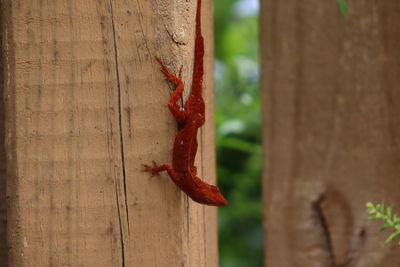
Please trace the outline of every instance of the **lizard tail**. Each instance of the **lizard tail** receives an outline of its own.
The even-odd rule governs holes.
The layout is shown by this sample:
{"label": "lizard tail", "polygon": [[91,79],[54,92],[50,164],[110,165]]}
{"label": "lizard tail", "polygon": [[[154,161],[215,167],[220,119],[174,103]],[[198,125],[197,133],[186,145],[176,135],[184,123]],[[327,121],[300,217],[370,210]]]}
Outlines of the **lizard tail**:
{"label": "lizard tail", "polygon": [[201,10],[202,0],[197,0],[196,23],[196,33],[195,42],[194,61],[194,65],[192,85],[192,95],[202,96],[202,87],[204,71],[204,39],[202,35],[201,26]]}

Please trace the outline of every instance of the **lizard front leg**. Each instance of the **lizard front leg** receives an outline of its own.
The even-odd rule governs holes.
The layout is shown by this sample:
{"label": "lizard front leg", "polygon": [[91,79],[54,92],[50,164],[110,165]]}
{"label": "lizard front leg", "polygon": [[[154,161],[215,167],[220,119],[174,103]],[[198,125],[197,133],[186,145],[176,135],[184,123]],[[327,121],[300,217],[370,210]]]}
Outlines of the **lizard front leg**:
{"label": "lizard front leg", "polygon": [[142,165],[145,167],[144,171],[151,172],[152,174],[152,176],[160,174],[158,173],[166,170],[169,175],[171,179],[175,182],[179,181],[178,180],[178,176],[172,166],[166,164],[158,165],[153,161],[153,166],[150,166],[146,164]]}
{"label": "lizard front leg", "polygon": [[165,65],[160,58],[156,57],[156,59],[160,64],[162,68],[161,67],[161,72],[166,76],[165,78],[171,82],[176,86],[176,88],[174,92],[169,101],[168,106],[169,109],[175,118],[178,122],[183,123],[186,121],[186,113],[183,107],[179,106],[177,103],[181,98],[182,100],[182,96],[184,89],[184,85],[182,79],[182,66],[181,66],[178,77],[171,73]]}

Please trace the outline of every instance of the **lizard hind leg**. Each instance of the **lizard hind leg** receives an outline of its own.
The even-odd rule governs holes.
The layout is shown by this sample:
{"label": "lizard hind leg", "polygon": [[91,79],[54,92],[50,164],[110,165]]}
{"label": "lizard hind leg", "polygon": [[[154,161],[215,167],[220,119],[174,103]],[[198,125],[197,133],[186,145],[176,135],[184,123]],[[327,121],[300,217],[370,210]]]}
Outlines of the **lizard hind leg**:
{"label": "lizard hind leg", "polygon": [[152,176],[159,175],[159,172],[165,171],[167,169],[163,167],[165,166],[169,166],[164,164],[162,165],[156,165],[158,164],[154,161],[152,161],[153,165],[154,166],[146,165],[148,164],[143,164],[145,173],[146,172],[151,172],[152,174]]}
{"label": "lizard hind leg", "polygon": [[181,98],[182,100],[182,96],[184,89],[184,85],[182,79],[182,73],[183,65],[181,65],[179,72],[178,77],[171,73],[160,58],[156,56],[156,60],[160,63],[161,67],[161,72],[166,76],[165,78],[171,82],[176,86],[176,88],[169,101],[168,106],[168,107],[170,111],[178,122],[183,123],[186,121],[186,113],[183,107],[179,106],[178,102]]}
{"label": "lizard hind leg", "polygon": [[156,57],[156,59],[159,63],[161,66],[161,72],[165,75],[165,79],[169,80],[172,83],[176,86],[178,90],[178,87],[182,87],[181,89],[183,93],[183,87],[182,74],[182,70],[183,66],[180,67],[179,76],[177,77],[168,69],[162,60],[158,57]]}

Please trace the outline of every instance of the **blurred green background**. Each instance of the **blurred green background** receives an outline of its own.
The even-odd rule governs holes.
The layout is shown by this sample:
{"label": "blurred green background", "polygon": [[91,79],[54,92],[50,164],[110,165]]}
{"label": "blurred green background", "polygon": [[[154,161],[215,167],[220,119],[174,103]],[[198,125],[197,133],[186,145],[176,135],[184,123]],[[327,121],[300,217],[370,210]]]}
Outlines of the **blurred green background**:
{"label": "blurred green background", "polygon": [[217,103],[216,117],[217,137],[218,184],[223,193],[228,199],[230,205],[219,209],[219,233],[220,267],[263,266],[263,246],[261,186],[261,147],[259,81],[259,59],[258,22],[259,4],[258,0],[219,0],[214,2],[215,12],[216,99]]}

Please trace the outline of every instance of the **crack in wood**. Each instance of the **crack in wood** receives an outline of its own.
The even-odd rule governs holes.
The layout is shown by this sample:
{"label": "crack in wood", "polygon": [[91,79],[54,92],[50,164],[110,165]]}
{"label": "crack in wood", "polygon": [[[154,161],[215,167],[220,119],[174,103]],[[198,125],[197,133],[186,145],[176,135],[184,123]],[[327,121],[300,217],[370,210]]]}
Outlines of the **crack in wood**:
{"label": "crack in wood", "polygon": [[111,1],[110,3],[110,8],[112,23],[112,27],[114,46],[115,55],[116,71],[117,81],[118,105],[119,111],[118,116],[119,122],[120,142],[121,150],[120,148],[121,154],[122,169],[123,177],[124,191],[125,201],[125,205],[127,220],[127,225],[129,235],[130,233],[130,226],[129,217],[128,200],[126,178],[125,156],[124,145],[123,133],[122,124],[122,112],[121,93],[120,78],[119,71],[118,54],[116,40],[114,21],[114,20]]}
{"label": "crack in wood", "polygon": [[116,182],[115,186],[115,190],[117,205],[118,219],[119,221],[120,235],[121,253],[122,267],[125,267],[125,249],[123,232],[123,228],[121,215],[120,204],[118,193],[118,185]]}
{"label": "crack in wood", "polygon": [[[112,2],[112,0],[110,0],[109,4],[111,20],[113,39],[114,51],[115,63],[117,86],[117,91],[118,113],[119,132],[120,140],[120,145],[121,159],[123,180],[123,184],[125,205],[125,209],[127,221],[127,226],[129,236],[130,234],[130,225],[129,218],[128,201],[127,192],[126,177],[125,158],[124,145],[122,123],[122,113],[121,92],[120,77],[119,72],[118,53],[116,35]],[[116,184],[116,196],[117,200],[119,223],[120,229],[121,247],[122,267],[125,267],[125,249],[123,229],[122,219],[121,214],[119,197],[118,192],[118,184]]]}

